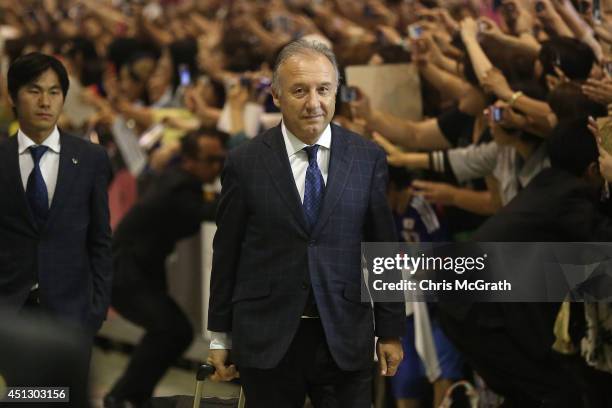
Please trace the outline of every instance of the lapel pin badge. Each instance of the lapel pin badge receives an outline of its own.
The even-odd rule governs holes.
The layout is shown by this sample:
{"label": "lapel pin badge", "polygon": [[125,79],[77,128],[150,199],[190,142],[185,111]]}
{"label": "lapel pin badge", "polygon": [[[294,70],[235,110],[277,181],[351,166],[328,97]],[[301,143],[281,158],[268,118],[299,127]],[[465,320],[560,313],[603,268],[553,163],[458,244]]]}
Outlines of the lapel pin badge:
{"label": "lapel pin badge", "polygon": [[72,158],[72,162],[75,166],[76,165],[78,164],[78,160],[76,158]]}

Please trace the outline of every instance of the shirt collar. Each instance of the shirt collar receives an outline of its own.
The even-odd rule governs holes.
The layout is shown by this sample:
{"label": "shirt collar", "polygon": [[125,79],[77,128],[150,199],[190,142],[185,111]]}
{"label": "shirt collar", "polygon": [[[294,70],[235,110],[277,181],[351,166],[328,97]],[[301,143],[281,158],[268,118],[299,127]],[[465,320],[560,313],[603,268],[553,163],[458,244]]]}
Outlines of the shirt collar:
{"label": "shirt collar", "polygon": [[[57,126],[56,125],[51,134],[43,141],[41,145],[47,146],[50,150],[56,153],[60,154],[60,134]],[[19,128],[17,135],[18,145],[18,150],[19,154],[23,154],[31,146],[36,146],[36,143],[31,139]]]}
{"label": "shirt collar", "polygon": [[[281,123],[281,128],[287,151],[288,156],[290,157],[300,151],[308,145],[299,139],[288,130],[283,120]],[[330,149],[331,145],[331,126],[328,124],[318,139],[315,144],[317,144],[323,148]]]}
{"label": "shirt collar", "polygon": [[[539,147],[528,157],[526,161],[516,167],[518,175],[518,179],[522,187],[525,187],[542,169],[550,167],[550,161],[548,157],[548,152],[546,147],[546,143],[541,143]],[[522,162],[519,159],[518,153],[516,153],[517,162]]]}

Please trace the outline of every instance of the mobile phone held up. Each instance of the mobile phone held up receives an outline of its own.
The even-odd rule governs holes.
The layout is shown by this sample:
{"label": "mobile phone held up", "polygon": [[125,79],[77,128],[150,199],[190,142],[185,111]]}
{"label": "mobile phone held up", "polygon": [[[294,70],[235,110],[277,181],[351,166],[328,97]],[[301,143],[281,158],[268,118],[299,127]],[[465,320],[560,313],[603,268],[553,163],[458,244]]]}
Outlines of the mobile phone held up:
{"label": "mobile phone held up", "polygon": [[490,115],[491,115],[491,119],[496,123],[498,123],[502,121],[503,117],[503,108],[495,106],[491,106],[489,109]]}
{"label": "mobile phone held up", "polygon": [[592,14],[593,22],[596,24],[601,24],[602,22],[601,1],[599,0],[593,0],[592,5]]}
{"label": "mobile phone held up", "polygon": [[340,101],[344,103],[349,103],[354,101],[357,100],[357,91],[355,87],[348,86],[343,84],[340,88]]}
{"label": "mobile phone held up", "polygon": [[188,67],[187,64],[180,64],[178,69],[180,84],[181,86],[186,87],[190,85],[192,81],[190,72]]}
{"label": "mobile phone held up", "polygon": [[414,39],[419,39],[422,37],[423,31],[423,27],[419,25],[415,24],[408,26],[408,32],[409,38]]}

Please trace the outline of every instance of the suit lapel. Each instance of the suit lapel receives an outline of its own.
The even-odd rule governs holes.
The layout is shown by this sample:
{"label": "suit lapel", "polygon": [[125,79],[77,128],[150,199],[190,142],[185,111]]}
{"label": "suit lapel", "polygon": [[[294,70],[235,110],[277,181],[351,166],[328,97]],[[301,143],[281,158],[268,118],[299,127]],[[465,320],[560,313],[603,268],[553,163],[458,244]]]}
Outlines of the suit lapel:
{"label": "suit lapel", "polygon": [[69,197],[72,185],[78,174],[80,160],[78,147],[71,138],[65,136],[64,134],[60,133],[60,156],[58,174],[55,190],[49,213],[49,218],[46,224],[46,228],[51,224],[64,203]]}
{"label": "suit lapel", "polygon": [[19,162],[18,141],[17,135],[12,135],[7,142],[7,145],[5,160],[7,171],[7,184],[12,191],[15,198],[18,202],[18,207],[21,209],[24,219],[27,219],[31,227],[37,232],[38,228],[26,197],[21,174]]}
{"label": "suit lapel", "polygon": [[280,125],[270,131],[264,139],[264,143],[269,147],[263,159],[266,167],[277,190],[302,228],[302,232],[306,235],[308,230],[299,194],[295,182],[284,142]]}
{"label": "suit lapel", "polygon": [[321,209],[311,237],[317,237],[328,219],[341,196],[351,171],[351,167],[353,159],[351,149],[346,137],[340,128],[332,124],[332,133],[331,154],[329,162],[328,177]]}

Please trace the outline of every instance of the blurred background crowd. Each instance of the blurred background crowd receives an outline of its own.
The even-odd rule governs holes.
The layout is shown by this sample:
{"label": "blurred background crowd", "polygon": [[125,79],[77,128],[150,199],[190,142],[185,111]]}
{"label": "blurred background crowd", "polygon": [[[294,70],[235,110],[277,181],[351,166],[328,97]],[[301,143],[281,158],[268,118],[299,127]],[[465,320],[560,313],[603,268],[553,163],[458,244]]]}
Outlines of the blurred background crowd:
{"label": "blurred background crowd", "polygon": [[[375,105],[373,91],[343,83],[338,93],[335,122],[377,142],[387,152],[390,169],[389,201],[395,213],[400,239],[407,241],[462,241],[474,236],[487,241],[610,241],[583,209],[569,213],[544,206],[547,200],[537,200],[537,186],[550,186],[552,181],[540,176],[540,184],[530,185],[547,167],[561,167],[567,174],[560,185],[576,176],[602,188],[590,209],[606,216],[607,180],[612,180],[612,159],[606,149],[605,121],[612,99],[612,2],[589,0],[83,0],[0,0],[0,80],[4,82],[10,61],[28,52],[39,51],[59,57],[69,70],[70,86],[59,128],[105,146],[112,160],[115,177],[111,186],[112,226],[116,225],[161,172],[173,166],[190,148],[180,139],[195,132],[216,134],[229,150],[278,123],[281,117],[270,96],[271,70],[279,49],[292,40],[304,37],[327,44],[336,54],[341,70],[357,65],[411,64],[419,83],[415,92],[400,98],[421,101],[422,110],[416,117],[399,117]],[[391,388],[399,407],[418,406],[428,400],[439,405],[450,383],[465,377],[466,360],[503,397],[521,407],[562,405],[530,405],[548,398],[547,388],[562,396],[560,381],[549,388],[529,385],[551,374],[546,369],[536,376],[531,365],[546,367],[537,355],[521,366],[521,359],[498,360],[499,365],[518,364],[515,372],[482,362],[483,353],[504,352],[483,347],[482,341],[498,341],[455,319],[438,327],[438,307],[429,309],[442,374],[431,376],[426,361],[414,365],[414,359],[425,359],[410,339],[423,335],[413,323],[404,343],[413,359]],[[589,406],[610,406],[609,391],[604,390],[612,369],[612,315],[601,305],[572,310],[571,333],[557,331],[556,353],[578,356],[583,366],[564,372],[589,372],[577,380],[583,393],[594,396]],[[557,304],[554,313],[536,323],[543,333],[535,345],[497,342],[505,347],[526,347],[524,356],[541,349],[552,353],[553,327],[569,310]],[[10,137],[17,129],[4,83],[0,85],[0,139]],[[522,210],[515,197],[530,196],[533,211]],[[509,336],[530,337],[533,327],[525,325]],[[462,329],[471,334],[472,346],[459,339]],[[435,384],[433,394],[421,391],[427,379]],[[537,380],[530,382],[516,372],[531,372]],[[565,206],[561,194],[553,205]]]}

